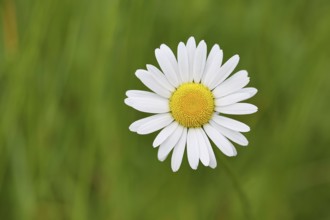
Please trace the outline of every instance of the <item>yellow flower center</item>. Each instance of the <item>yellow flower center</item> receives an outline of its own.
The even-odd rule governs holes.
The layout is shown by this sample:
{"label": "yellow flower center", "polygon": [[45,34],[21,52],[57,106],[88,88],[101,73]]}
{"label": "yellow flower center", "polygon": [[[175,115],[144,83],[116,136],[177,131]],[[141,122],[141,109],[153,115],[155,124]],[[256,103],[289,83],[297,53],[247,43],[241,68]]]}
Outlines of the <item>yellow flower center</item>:
{"label": "yellow flower center", "polygon": [[214,98],[212,92],[208,88],[201,84],[191,83],[185,83],[180,86],[173,93],[170,99],[170,107],[171,113],[173,117],[177,122],[186,127],[200,127],[206,123],[210,120],[214,111]]}

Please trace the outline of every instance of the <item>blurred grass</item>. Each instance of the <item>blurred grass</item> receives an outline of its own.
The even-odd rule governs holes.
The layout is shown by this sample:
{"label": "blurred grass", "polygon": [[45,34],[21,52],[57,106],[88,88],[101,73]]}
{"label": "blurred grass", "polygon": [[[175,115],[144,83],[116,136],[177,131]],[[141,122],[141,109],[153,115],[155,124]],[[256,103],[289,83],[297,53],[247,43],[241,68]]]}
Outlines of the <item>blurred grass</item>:
{"label": "blurred grass", "polygon": [[[330,219],[329,209],[330,201],[330,114],[330,81],[330,4],[329,0],[273,1],[251,0],[236,0],[224,2],[213,0],[174,1],[82,0],[61,1],[57,0],[1,0],[0,43],[0,219],[74,219],[255,219]],[[145,88],[134,76],[134,71],[148,63],[156,64],[154,49],[164,42],[175,50],[179,41],[186,41],[191,34],[199,40],[205,39],[209,47],[216,42],[224,49],[226,59],[236,53],[242,58],[238,69],[248,69],[253,85],[259,89],[258,95],[250,101],[260,108],[257,114],[237,118],[251,125],[252,131],[247,134],[250,141],[249,148],[238,148],[239,154],[236,158],[226,158],[217,151],[218,167],[214,170],[200,166],[199,171],[191,171],[185,158],[179,173],[172,173],[169,159],[163,163],[157,162],[156,151],[150,146],[155,135],[139,136],[128,131],[129,123],[147,115],[123,106],[125,90]]]}

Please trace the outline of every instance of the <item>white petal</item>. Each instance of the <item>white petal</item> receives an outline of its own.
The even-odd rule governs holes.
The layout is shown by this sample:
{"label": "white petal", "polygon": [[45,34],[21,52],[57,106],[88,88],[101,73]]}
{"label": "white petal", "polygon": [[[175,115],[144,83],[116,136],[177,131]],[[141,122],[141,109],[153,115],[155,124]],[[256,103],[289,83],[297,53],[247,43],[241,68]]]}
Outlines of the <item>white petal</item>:
{"label": "white petal", "polygon": [[154,115],[144,118],[141,119],[134,122],[129,126],[129,130],[136,133],[140,126],[146,124],[150,122],[160,120],[158,119],[165,117],[163,116],[167,117],[168,113],[164,113],[166,114],[158,114]]}
{"label": "white petal", "polygon": [[160,46],[160,50],[162,50],[167,57],[171,64],[173,68],[176,72],[177,75],[178,73],[178,63],[174,54],[172,51],[167,45],[163,44]]}
{"label": "white petal", "polygon": [[211,168],[215,168],[217,165],[217,163],[214,152],[207,136],[204,131],[203,129],[202,135],[208,150],[209,158],[210,160],[209,165]]}
{"label": "white petal", "polygon": [[235,92],[236,93],[248,93],[250,94],[250,98],[254,96],[258,91],[256,88],[248,87],[244,88],[243,88]]}
{"label": "white petal", "polygon": [[136,72],[136,76],[141,80],[143,84],[149,88],[151,90],[161,96],[168,98],[171,96],[171,92],[158,83],[152,75],[148,72],[144,70],[137,70]]}
{"label": "white petal", "polygon": [[250,98],[250,94],[248,93],[236,93],[228,95],[227,96],[216,99],[215,100],[215,105],[218,106],[225,106],[233,104]]}
{"label": "white petal", "polygon": [[250,127],[247,125],[243,123],[233,119],[222,116],[220,116],[216,114],[214,114],[212,118],[213,121],[220,125],[229,129],[242,132],[246,132],[250,131]]}
{"label": "white petal", "polygon": [[181,41],[178,46],[178,64],[180,76],[181,82],[188,82],[189,80],[189,63],[188,52],[186,47]]}
{"label": "white petal", "polygon": [[222,83],[217,86],[213,91],[214,96],[217,98],[219,98],[227,95],[237,91],[244,87],[245,86],[249,83],[249,79],[247,71],[243,70],[242,70],[240,71],[239,71],[229,78]]}
{"label": "white petal", "polygon": [[221,48],[217,44],[213,46],[207,59],[205,66],[204,74],[202,78],[202,83],[207,86],[209,86],[212,80],[215,76],[215,75],[218,71],[222,63],[223,55],[223,51],[219,49]]}
{"label": "white petal", "polygon": [[175,130],[177,128],[179,124],[175,121],[173,121],[170,125],[166,126],[156,137],[153,143],[153,147],[156,147],[163,143]]}
{"label": "white petal", "polygon": [[209,87],[212,90],[218,85],[221,83],[230,75],[237,65],[239,61],[239,56],[237,55],[235,55],[229,59],[219,70],[217,74],[216,72],[215,78],[212,81]]}
{"label": "white petal", "polygon": [[192,66],[193,68],[194,59],[196,48],[196,43],[194,37],[190,37],[187,42],[186,48],[187,48],[188,55],[189,61],[189,82],[192,82],[193,80],[193,71]]}
{"label": "white petal", "polygon": [[158,117],[154,119],[142,124],[137,130],[137,133],[140,134],[148,134],[156,131],[161,129],[170,124],[173,120],[173,119],[170,113],[166,113],[162,114],[159,114],[157,115]]}
{"label": "white petal", "polygon": [[160,161],[164,161],[170,152],[178,142],[182,135],[184,128],[183,126],[179,125],[173,133],[160,145],[158,152],[158,158]]}
{"label": "white petal", "polygon": [[169,103],[168,100],[161,97],[154,97],[150,96],[148,97],[137,97],[127,98],[124,100],[126,104],[130,106],[139,111],[149,113],[165,113],[170,111],[169,107]]}
{"label": "white petal", "polygon": [[217,107],[214,109],[218,112],[226,114],[239,115],[251,114],[257,112],[258,108],[254,105],[247,103],[236,103],[231,105],[225,106]]}
{"label": "white petal", "polygon": [[200,159],[204,166],[209,166],[210,160],[210,158],[206,142],[205,141],[202,133],[204,133],[203,129],[201,128],[196,128],[196,137],[198,140],[199,149]]}
{"label": "white petal", "polygon": [[198,141],[196,137],[196,133],[194,128],[189,128],[187,138],[187,151],[188,161],[192,169],[197,169],[199,161],[199,152]]}
{"label": "white petal", "polygon": [[217,44],[215,44],[211,49],[211,50],[207,58],[206,65],[206,71],[210,66],[214,66],[212,65],[216,64],[216,66],[220,67],[222,62],[222,58],[220,46]]}
{"label": "white petal", "polygon": [[193,67],[193,79],[195,83],[199,83],[202,77],[204,71],[206,60],[207,51],[207,47],[205,41],[201,41],[198,46],[195,53]]}
{"label": "white petal", "polygon": [[232,141],[242,146],[246,146],[248,145],[248,141],[245,136],[238,132],[224,127],[220,125],[219,125],[213,121],[210,121],[210,124],[214,127],[215,127],[226,137]]}
{"label": "white petal", "polygon": [[252,91],[252,88],[251,91],[248,91],[244,89],[239,90],[237,91],[243,91],[241,92],[236,92],[231,94],[230,96],[240,94],[240,95],[244,94],[244,98],[242,95],[241,97],[238,101],[237,99],[237,102],[245,101],[245,100],[249,99],[255,95],[257,91]]}
{"label": "white petal", "polygon": [[170,60],[164,52],[163,50],[157,49],[155,51],[156,58],[163,72],[170,83],[175,87],[177,87],[179,84],[178,78],[175,70],[172,65]]}
{"label": "white petal", "polygon": [[207,124],[203,126],[203,127],[208,136],[223,153],[228,156],[236,156],[237,154],[237,152],[234,146],[222,135],[218,129],[214,127],[210,124]]}
{"label": "white petal", "polygon": [[140,90],[129,90],[127,91],[126,92],[126,96],[130,98],[137,97],[162,97],[157,94],[152,92]]}
{"label": "white petal", "polygon": [[187,139],[187,128],[184,128],[183,132],[179,141],[175,147],[172,154],[171,165],[173,172],[174,172],[178,171],[181,165],[184,153],[184,151]]}
{"label": "white petal", "polygon": [[146,65],[148,70],[158,83],[170,91],[173,92],[175,89],[169,82],[165,76],[159,69],[152,65],[148,64],[149,65]]}
{"label": "white petal", "polygon": [[132,123],[129,127],[129,130],[133,132],[137,132],[137,129],[143,124],[149,121],[155,119],[153,118],[159,117],[158,114],[156,115],[150,116],[136,121]]}

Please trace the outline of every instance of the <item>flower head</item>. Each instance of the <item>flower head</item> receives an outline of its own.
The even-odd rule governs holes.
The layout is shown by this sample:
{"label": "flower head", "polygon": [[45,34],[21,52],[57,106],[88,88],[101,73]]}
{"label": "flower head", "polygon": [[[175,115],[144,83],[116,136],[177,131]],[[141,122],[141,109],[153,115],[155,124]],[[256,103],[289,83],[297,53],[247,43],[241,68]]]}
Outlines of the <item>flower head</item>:
{"label": "flower head", "polygon": [[254,88],[244,88],[249,82],[248,72],[244,70],[239,71],[229,77],[239,62],[239,56],[235,55],[222,65],[223,53],[217,44],[213,46],[208,56],[206,43],[202,41],[196,46],[195,39],[191,36],[186,45],[182,42],[178,44],[177,59],[171,49],[164,44],[154,51],[161,70],[152,65],[147,65],[147,70],[137,70],[136,75],[151,91],[130,90],[126,92],[127,97],[124,102],[138,111],[155,114],[137,121],[130,125],[129,129],[142,135],[161,130],[153,142],[153,147],[158,147],[158,159],[163,162],[173,150],[171,164],[173,172],[180,168],[185,149],[187,149],[188,161],[192,169],[197,169],[200,160],[203,165],[215,168],[217,163],[209,138],[227,156],[236,156],[237,152],[234,146],[229,140],[243,146],[248,145],[248,140],[240,132],[247,132],[251,129],[246,124],[224,116],[222,114],[242,115],[257,112],[257,107],[251,104],[241,102],[254,96],[258,91]]}

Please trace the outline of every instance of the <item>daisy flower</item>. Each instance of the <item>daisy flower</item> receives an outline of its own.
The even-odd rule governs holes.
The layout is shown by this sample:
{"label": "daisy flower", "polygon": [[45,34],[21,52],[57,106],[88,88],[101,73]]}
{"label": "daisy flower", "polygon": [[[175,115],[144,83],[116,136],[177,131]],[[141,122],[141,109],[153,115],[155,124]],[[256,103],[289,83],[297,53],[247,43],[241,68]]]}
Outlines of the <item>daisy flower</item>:
{"label": "daisy flower", "polygon": [[177,47],[177,58],[170,48],[164,44],[154,51],[161,70],[152,65],[147,65],[147,70],[137,70],[136,75],[150,91],[130,90],[126,92],[127,97],[125,103],[138,111],[155,114],[137,121],[130,125],[129,129],[134,132],[143,135],[161,130],[153,141],[153,147],[158,147],[158,159],[163,162],[172,150],[171,167],[174,172],[178,171],[181,165],[185,149],[187,150],[188,161],[192,169],[197,169],[200,160],[203,165],[215,168],[217,163],[209,138],[221,152],[230,157],[237,155],[237,151],[231,141],[243,146],[248,146],[248,140],[239,132],[247,132],[251,129],[245,123],[223,116],[227,114],[236,115],[250,114],[257,111],[257,107],[251,104],[241,102],[254,96],[258,90],[254,88],[244,88],[249,82],[248,72],[242,69],[229,77],[239,62],[239,56],[235,55],[222,65],[223,52],[217,44],[213,46],[207,57],[207,44],[202,40],[197,46],[194,38],[190,36],[186,45],[181,42]]}

